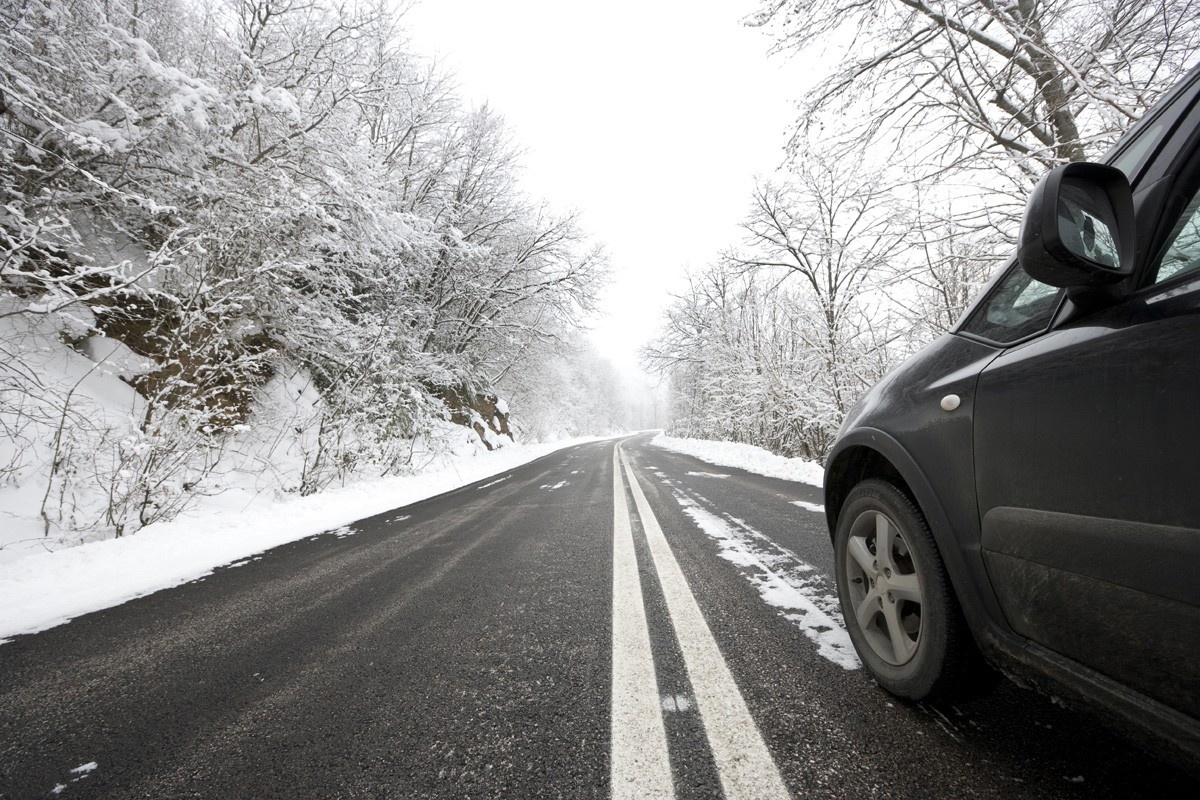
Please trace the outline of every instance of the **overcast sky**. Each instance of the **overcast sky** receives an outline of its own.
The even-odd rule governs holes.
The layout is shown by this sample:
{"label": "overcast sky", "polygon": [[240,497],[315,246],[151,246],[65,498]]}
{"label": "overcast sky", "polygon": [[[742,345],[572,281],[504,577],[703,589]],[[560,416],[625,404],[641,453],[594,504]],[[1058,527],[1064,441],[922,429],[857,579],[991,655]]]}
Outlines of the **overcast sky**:
{"label": "overcast sky", "polygon": [[800,65],[767,55],[770,42],[763,30],[744,27],[740,20],[757,5],[754,0],[703,3],[681,0],[611,0],[583,3],[555,0],[425,0],[406,14],[408,31],[418,52],[438,56],[457,79],[463,99],[474,104],[485,100],[505,117],[516,141],[525,148],[526,188],[561,207],[580,210],[585,228],[607,247],[615,275],[592,337],[603,353],[623,368],[634,364],[637,348],[655,334],[670,291],[679,288],[685,267],[709,263],[720,249],[737,241],[755,174],[768,175],[782,160],[787,127],[793,119]]}

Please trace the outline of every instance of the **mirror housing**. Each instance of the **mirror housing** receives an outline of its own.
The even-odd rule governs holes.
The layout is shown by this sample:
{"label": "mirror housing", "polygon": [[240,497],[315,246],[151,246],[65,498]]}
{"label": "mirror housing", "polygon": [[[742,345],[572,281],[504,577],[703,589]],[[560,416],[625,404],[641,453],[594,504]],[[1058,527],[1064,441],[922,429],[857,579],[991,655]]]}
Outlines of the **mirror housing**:
{"label": "mirror housing", "polygon": [[1057,167],[1045,176],[1035,188],[1027,204],[1019,238],[1018,259],[1023,269],[1036,280],[1057,287],[1103,286],[1115,283],[1132,274],[1136,251],[1135,221],[1131,187],[1124,173],[1111,166],[1085,162],[1078,162]]}

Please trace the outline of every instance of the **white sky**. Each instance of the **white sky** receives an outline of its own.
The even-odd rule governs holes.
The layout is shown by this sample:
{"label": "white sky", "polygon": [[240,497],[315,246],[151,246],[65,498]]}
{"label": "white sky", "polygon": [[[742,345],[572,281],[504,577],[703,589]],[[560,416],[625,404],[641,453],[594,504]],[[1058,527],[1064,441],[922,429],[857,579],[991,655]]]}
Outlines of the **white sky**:
{"label": "white sky", "polygon": [[787,127],[794,119],[801,65],[765,55],[771,41],[763,30],[743,27],[740,20],[756,6],[756,0],[701,2],[682,0],[614,0],[580,3],[567,0],[425,0],[405,14],[406,27],[418,52],[437,56],[457,78],[462,98],[471,104],[486,101],[505,118],[516,142],[525,148],[525,186],[530,193],[581,212],[584,227],[608,249],[614,278],[592,336],[598,348],[618,366],[628,370],[636,361],[636,349],[655,335],[671,291],[680,288],[685,267],[705,265],[724,247],[736,243],[755,175],[768,175],[782,160]]}

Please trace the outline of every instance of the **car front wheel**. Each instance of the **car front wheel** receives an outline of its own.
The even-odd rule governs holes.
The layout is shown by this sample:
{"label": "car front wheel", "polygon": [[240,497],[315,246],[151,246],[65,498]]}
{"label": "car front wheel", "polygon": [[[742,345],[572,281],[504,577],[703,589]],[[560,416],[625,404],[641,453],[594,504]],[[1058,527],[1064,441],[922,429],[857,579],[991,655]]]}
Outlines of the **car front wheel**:
{"label": "car front wheel", "polygon": [[856,485],[839,514],[835,543],[838,595],[850,636],[866,668],[880,685],[899,697],[917,701],[955,696],[964,693],[972,673],[978,671],[978,659],[934,540],[920,511],[905,494],[886,481],[871,479]]}

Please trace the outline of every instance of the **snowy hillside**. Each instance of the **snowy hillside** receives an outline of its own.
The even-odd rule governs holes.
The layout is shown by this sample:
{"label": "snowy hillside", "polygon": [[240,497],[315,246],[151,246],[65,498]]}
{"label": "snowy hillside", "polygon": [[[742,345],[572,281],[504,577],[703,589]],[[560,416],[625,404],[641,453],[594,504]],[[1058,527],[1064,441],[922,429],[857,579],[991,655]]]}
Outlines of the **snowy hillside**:
{"label": "snowy hillside", "polygon": [[[28,554],[115,536],[115,523],[135,499],[130,495],[131,471],[137,468],[139,428],[147,403],[126,381],[147,370],[147,361],[119,342],[93,333],[84,307],[46,313],[16,313],[21,307],[10,298],[0,297],[0,343],[19,348],[24,373],[7,372],[0,418],[5,435],[0,441],[3,482],[0,487],[0,564]],[[190,508],[194,515],[256,507],[272,507],[282,499],[298,496],[308,454],[316,445],[322,400],[310,381],[297,370],[281,370],[257,392],[250,418],[214,442],[181,451],[158,485],[154,522]],[[487,452],[479,438],[469,429],[445,422],[409,445],[410,459],[404,472],[415,474],[469,461]],[[480,460],[483,470],[502,469],[514,456]],[[379,483],[367,473],[358,473],[346,482],[360,487]],[[542,452],[509,446],[523,455]]]}

